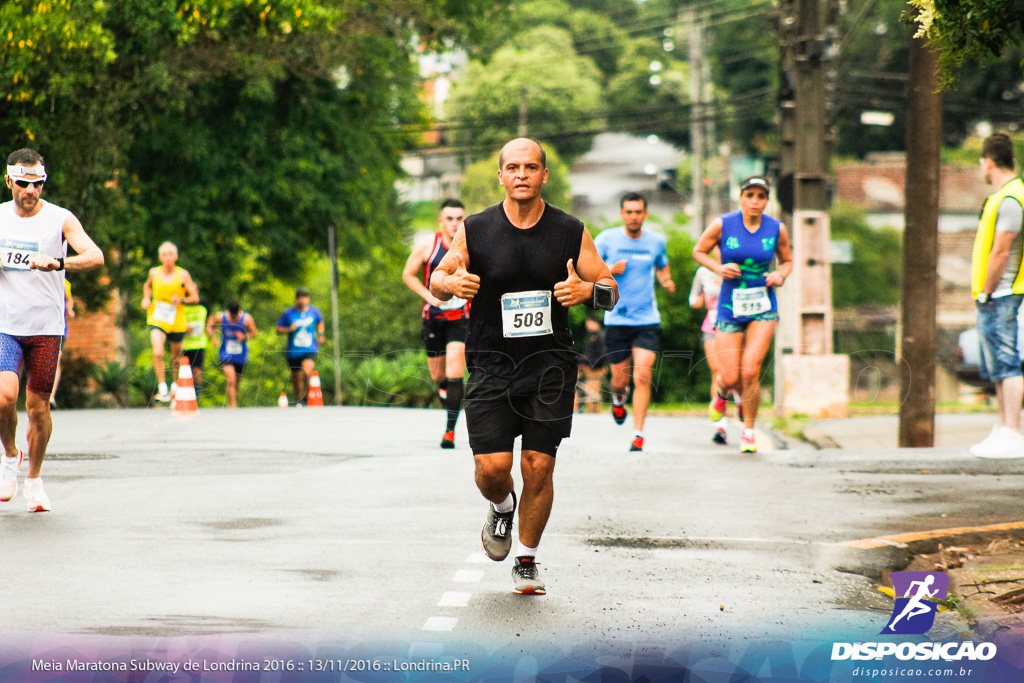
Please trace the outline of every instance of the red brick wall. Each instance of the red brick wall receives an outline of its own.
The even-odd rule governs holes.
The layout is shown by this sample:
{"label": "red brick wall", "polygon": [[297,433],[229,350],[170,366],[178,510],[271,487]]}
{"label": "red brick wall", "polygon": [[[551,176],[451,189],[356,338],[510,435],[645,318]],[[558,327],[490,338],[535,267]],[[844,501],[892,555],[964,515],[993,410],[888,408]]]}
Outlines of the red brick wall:
{"label": "red brick wall", "polygon": [[122,362],[121,352],[124,347],[122,332],[117,324],[118,297],[115,292],[104,311],[86,312],[80,309],[76,311],[76,317],[68,319],[69,335],[64,347],[100,366],[105,365],[108,360]]}
{"label": "red brick wall", "polygon": [[[870,210],[881,211],[902,210],[904,205],[905,160],[887,157],[875,162],[866,161],[842,165],[835,168],[836,199]],[[979,211],[984,201],[993,190],[985,181],[976,165],[971,167],[944,165],[941,170],[940,207],[942,211],[971,213]],[[891,193],[884,190],[891,187]]]}

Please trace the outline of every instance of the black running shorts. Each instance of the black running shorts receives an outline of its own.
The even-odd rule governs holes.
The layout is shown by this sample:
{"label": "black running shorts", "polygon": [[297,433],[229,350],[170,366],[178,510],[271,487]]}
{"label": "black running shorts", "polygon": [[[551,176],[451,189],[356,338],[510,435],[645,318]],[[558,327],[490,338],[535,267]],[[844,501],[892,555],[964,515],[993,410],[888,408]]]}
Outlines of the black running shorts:
{"label": "black running shorts", "polygon": [[157,330],[164,333],[167,342],[174,343],[179,343],[184,341],[185,331],[177,332],[168,332],[157,326],[153,325],[147,326],[151,330]]}
{"label": "black running shorts", "polygon": [[467,318],[457,319],[458,320],[436,319],[423,319],[423,323],[421,335],[429,358],[445,357],[447,345],[452,342],[465,343],[469,322]]}
{"label": "black running shorts", "polygon": [[189,359],[190,366],[201,371],[203,370],[205,362],[205,348],[201,348],[197,349],[187,349],[182,351],[183,355]]}
{"label": "black running shorts", "polygon": [[293,356],[286,354],[286,360],[290,371],[295,372],[301,371],[303,368],[303,364],[305,360],[316,360],[317,353],[305,353]]}
{"label": "black running shorts", "polygon": [[605,329],[606,359],[610,364],[619,364],[632,356],[632,349],[639,348],[657,352],[659,348],[661,335],[661,328],[660,324],[631,326],[625,325],[608,325]]}
{"label": "black running shorts", "polygon": [[470,445],[474,455],[494,453],[512,452],[516,437],[522,435],[522,449],[545,453],[554,457],[561,440],[571,434],[573,410],[577,379],[576,366],[556,367],[548,368],[541,376],[536,374],[510,379],[493,376],[477,368],[472,371],[467,383],[463,408],[465,412]]}

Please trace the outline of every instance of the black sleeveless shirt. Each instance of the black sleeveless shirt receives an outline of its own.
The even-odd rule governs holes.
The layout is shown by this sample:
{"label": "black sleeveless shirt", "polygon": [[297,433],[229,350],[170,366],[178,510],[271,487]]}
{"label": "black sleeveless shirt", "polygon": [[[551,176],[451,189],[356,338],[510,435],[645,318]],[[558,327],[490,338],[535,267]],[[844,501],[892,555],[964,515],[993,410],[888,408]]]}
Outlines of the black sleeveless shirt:
{"label": "black sleeveless shirt", "polygon": [[537,224],[527,229],[516,228],[507,218],[501,203],[466,218],[465,232],[469,257],[469,271],[481,277],[480,289],[473,300],[466,346],[467,365],[471,371],[478,369],[499,377],[514,378],[543,373],[553,367],[575,368],[577,359],[568,325],[568,310],[551,296],[552,334],[514,338],[503,337],[501,298],[506,293],[540,290],[553,291],[554,285],[568,278],[567,263],[571,258],[575,266],[579,256],[584,225],[580,220],[548,204]]}

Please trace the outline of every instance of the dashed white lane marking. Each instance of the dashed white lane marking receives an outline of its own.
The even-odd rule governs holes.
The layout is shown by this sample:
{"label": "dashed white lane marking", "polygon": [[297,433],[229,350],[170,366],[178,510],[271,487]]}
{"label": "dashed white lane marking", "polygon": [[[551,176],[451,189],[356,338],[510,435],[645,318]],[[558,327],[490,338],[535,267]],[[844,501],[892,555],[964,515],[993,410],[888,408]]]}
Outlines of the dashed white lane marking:
{"label": "dashed white lane marking", "polygon": [[449,631],[453,630],[458,621],[458,618],[433,616],[428,618],[421,630],[430,631]]}
{"label": "dashed white lane marking", "polygon": [[438,604],[439,607],[463,607],[467,606],[471,597],[471,593],[449,591],[443,594]]}
{"label": "dashed white lane marking", "polygon": [[472,583],[479,582],[484,577],[484,572],[480,570],[462,569],[457,571],[453,579],[456,583]]}
{"label": "dashed white lane marking", "polygon": [[[467,607],[472,596],[471,593],[456,591],[447,591],[441,597],[436,606],[441,607]],[[454,630],[459,618],[434,616],[428,618],[422,629],[426,631],[449,631]],[[454,574],[453,581],[460,584],[477,583],[483,579],[485,572],[477,569],[460,569]],[[476,551],[468,556],[465,561],[468,564],[480,564],[492,562],[482,551]]]}

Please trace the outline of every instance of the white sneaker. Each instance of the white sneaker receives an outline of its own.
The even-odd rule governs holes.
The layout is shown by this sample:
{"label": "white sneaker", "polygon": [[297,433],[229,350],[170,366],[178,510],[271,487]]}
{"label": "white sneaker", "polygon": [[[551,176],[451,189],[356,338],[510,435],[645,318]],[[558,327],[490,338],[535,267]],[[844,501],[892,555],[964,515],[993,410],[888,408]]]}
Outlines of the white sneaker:
{"label": "white sneaker", "polygon": [[27,510],[30,512],[37,512],[50,511],[50,501],[43,488],[43,483],[41,478],[31,479],[25,478],[24,494],[27,501]]}
{"label": "white sneaker", "polygon": [[5,502],[10,500],[16,495],[18,488],[18,481],[17,477],[19,469],[23,459],[23,452],[19,449],[15,464],[9,465],[5,456],[0,461],[0,501]]}
{"label": "white sneaker", "polygon": [[1005,427],[1000,427],[998,435],[983,449],[979,448],[974,454],[977,457],[991,459],[1007,459],[1024,458],[1024,435],[1012,429]]}
{"label": "white sneaker", "polygon": [[155,401],[162,403],[166,403],[170,401],[172,396],[167,392],[159,392],[154,397]]}
{"label": "white sneaker", "polygon": [[970,454],[982,457],[978,454],[984,451],[990,446],[992,441],[998,436],[1001,425],[999,424],[995,424],[988,436],[981,442],[971,446],[969,450]]}

